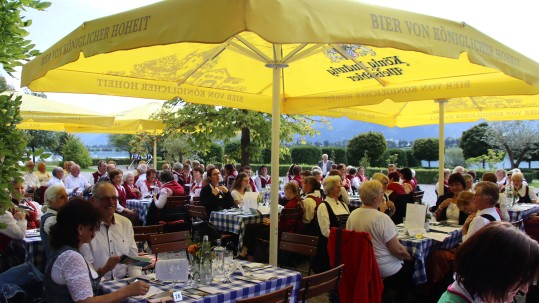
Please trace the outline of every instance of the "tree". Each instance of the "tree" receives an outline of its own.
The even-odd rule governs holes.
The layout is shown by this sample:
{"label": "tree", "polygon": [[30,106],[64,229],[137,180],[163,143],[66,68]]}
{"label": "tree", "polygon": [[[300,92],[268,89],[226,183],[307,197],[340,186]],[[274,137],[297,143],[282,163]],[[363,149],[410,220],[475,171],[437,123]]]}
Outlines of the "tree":
{"label": "tree", "polygon": [[[467,159],[474,157],[479,157],[483,155],[487,155],[489,149],[493,148],[485,140],[485,135],[489,127],[487,123],[481,123],[463,132],[459,145],[462,149],[464,158]],[[483,168],[485,168],[485,162],[482,163]]]}
{"label": "tree", "polygon": [[526,161],[528,161],[528,168],[531,169],[531,162],[534,161],[539,161],[539,143],[536,143],[531,146],[529,151],[525,158],[526,158]]}
{"label": "tree", "polygon": [[419,160],[424,160],[428,162],[428,167],[431,168],[430,162],[438,159],[439,147],[439,140],[435,138],[430,138],[426,139],[419,139],[415,140],[412,148],[412,152],[413,156]]}
{"label": "tree", "polygon": [[35,45],[25,38],[29,34],[26,29],[32,24],[31,20],[27,20],[20,14],[28,8],[32,8],[38,10],[43,10],[49,7],[51,3],[38,0],[5,0],[0,2],[0,23],[2,26],[0,33],[0,41],[2,41],[2,46],[0,49],[0,62],[7,73],[11,76],[17,66],[22,66],[23,61],[28,61],[28,58],[38,55],[40,51],[34,50]]}
{"label": "tree", "polygon": [[533,126],[531,123],[520,121],[509,121],[507,122],[498,122],[490,124],[485,135],[485,141],[496,149],[504,150],[509,158],[512,168],[517,168],[524,159],[526,155],[533,145],[539,143],[538,131],[537,126]]}
{"label": "tree", "polygon": [[[387,144],[385,138],[383,134],[379,132],[366,132],[368,133],[363,133],[356,136],[349,141],[347,145],[347,154],[348,162],[352,165],[360,164],[359,163],[365,156],[369,159],[367,162],[373,165],[385,165],[383,158],[383,155],[387,148]],[[363,163],[367,163],[364,160]]]}
{"label": "tree", "polygon": [[466,166],[466,161],[463,155],[463,151],[462,149],[457,147],[452,147],[454,148],[450,148],[446,149],[445,154],[445,159],[444,163],[446,168],[453,168],[457,166]]}
{"label": "tree", "polygon": [[[188,143],[197,147],[198,151],[203,154],[209,150],[213,142],[223,140],[225,144],[229,142],[240,134],[240,153],[239,157],[241,166],[249,165],[252,157],[258,158],[260,152],[262,148],[271,146],[271,115],[264,113],[238,109],[188,103],[180,99],[169,100],[163,105],[164,111],[156,115],[157,119],[162,119],[167,125],[165,132],[168,134],[178,132],[188,133]],[[281,143],[293,142],[294,135],[313,135],[319,133],[312,127],[317,120],[301,115],[281,115]],[[287,152],[286,146],[281,144],[281,152]]]}
{"label": "tree", "polygon": [[13,91],[16,89],[11,85],[9,85],[4,77],[0,76],[0,93],[6,91]]}
{"label": "tree", "polygon": [[131,144],[134,139],[136,135],[128,134],[110,134],[112,135],[108,135],[108,144],[122,151],[127,151],[129,154],[130,159],[132,156],[132,146]]}
{"label": "tree", "polygon": [[222,161],[223,159],[223,149],[222,145],[215,143],[213,143],[210,148],[208,153],[202,154],[202,158],[204,159],[206,163],[217,163]]}
{"label": "tree", "polygon": [[[27,148],[31,149],[31,156],[34,163],[36,162],[36,157],[38,153],[36,153],[36,149],[46,149],[53,150],[58,143],[57,138],[58,138],[55,132],[35,130],[26,130],[22,132],[25,134],[25,139],[27,143]],[[44,155],[41,152],[40,155]]]}
{"label": "tree", "polygon": [[487,164],[489,169],[495,169],[497,164],[498,163],[502,161],[504,157],[504,152],[502,151],[496,151],[492,149],[487,150],[487,154],[476,157],[473,157],[466,160],[466,163],[468,166],[480,163]]}
{"label": "tree", "polygon": [[62,148],[62,154],[64,159],[67,160],[73,161],[78,164],[82,168],[86,168],[92,164],[91,156],[86,148],[80,139],[74,136],[70,136],[65,144]]}
{"label": "tree", "polygon": [[174,134],[167,137],[162,144],[164,151],[165,155],[165,159],[173,163],[178,162],[183,163],[186,158],[191,156],[197,153],[195,146],[188,144],[187,141],[186,135],[180,134]]}

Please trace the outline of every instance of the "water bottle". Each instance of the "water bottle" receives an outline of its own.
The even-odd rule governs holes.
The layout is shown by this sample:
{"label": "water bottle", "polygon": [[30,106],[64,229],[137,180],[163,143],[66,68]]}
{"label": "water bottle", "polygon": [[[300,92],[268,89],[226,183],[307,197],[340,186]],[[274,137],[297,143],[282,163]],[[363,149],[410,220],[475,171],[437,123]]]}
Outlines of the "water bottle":
{"label": "water bottle", "polygon": [[205,285],[209,285],[212,281],[212,271],[211,258],[210,260],[211,253],[208,238],[208,236],[204,234],[203,238],[201,255],[200,266],[200,283]]}
{"label": "water bottle", "polygon": [[221,246],[221,241],[222,240],[218,239],[216,241],[216,245],[213,249],[214,255],[215,255],[215,259],[213,260],[214,278],[216,281],[221,282],[225,280],[224,272],[224,268],[225,264],[224,265],[225,255],[225,248]]}

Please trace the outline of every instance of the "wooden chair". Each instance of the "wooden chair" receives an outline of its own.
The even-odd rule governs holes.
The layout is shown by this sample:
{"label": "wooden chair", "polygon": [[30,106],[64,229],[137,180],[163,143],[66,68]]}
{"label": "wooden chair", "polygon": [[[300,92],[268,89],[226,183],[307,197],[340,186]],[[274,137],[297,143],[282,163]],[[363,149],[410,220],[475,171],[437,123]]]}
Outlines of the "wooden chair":
{"label": "wooden chair", "polygon": [[300,284],[300,288],[298,292],[297,302],[307,302],[307,299],[311,298],[333,291],[337,292],[338,290],[344,267],[344,264],[337,267],[322,273],[313,275],[311,276],[303,277]]}
{"label": "wooden chair", "polygon": [[[309,256],[311,261],[317,253],[317,248],[319,239],[318,237],[299,234],[284,232],[281,235],[279,243],[279,250],[295,253],[303,255]],[[309,262],[308,276],[311,272],[311,262]]]}
{"label": "wooden chair", "polygon": [[235,302],[239,303],[288,303],[290,298],[293,287],[289,286],[279,290],[262,295],[250,298],[244,299],[240,299]]}
{"label": "wooden chair", "polygon": [[148,226],[133,226],[134,236],[136,242],[145,242],[143,241],[149,242],[150,240],[150,236],[153,234],[158,234],[163,232],[163,225],[150,225]]}
{"label": "wooden chair", "polygon": [[[191,220],[192,227],[191,231],[191,235],[194,235],[194,232],[196,228],[196,225],[206,223],[208,222],[209,218],[207,214],[206,209],[204,206],[191,205],[188,205],[188,211],[192,221]],[[223,245],[237,236],[231,233],[225,233],[223,231],[220,237]]]}
{"label": "wooden chair", "polygon": [[192,204],[197,206],[201,206],[200,199],[200,197],[193,197],[193,201]]}
{"label": "wooden chair", "polygon": [[421,203],[422,201],[422,199],[424,195],[424,191],[415,191],[414,193],[413,191],[412,198],[413,196],[413,201],[416,203]]}
{"label": "wooden chair", "polygon": [[186,233],[183,231],[180,232],[166,233],[160,234],[156,234],[150,235],[151,250],[155,255],[157,260],[159,253],[163,253],[167,252],[185,250],[188,256],[188,252],[187,250],[188,246],[186,241],[187,237]]}

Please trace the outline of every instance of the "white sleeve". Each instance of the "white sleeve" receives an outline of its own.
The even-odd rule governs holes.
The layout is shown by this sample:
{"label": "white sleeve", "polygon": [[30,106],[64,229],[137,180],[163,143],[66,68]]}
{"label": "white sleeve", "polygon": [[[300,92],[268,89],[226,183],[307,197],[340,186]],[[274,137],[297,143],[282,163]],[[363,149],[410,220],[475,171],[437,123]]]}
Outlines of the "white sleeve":
{"label": "white sleeve", "polygon": [[149,195],[149,190],[146,185],[146,182],[141,182],[140,186],[138,186],[139,189],[141,193],[142,197],[143,198]]}
{"label": "white sleeve", "polygon": [[256,188],[260,191],[261,189],[262,191],[261,179],[258,175],[254,180]]}
{"label": "white sleeve", "polygon": [[160,209],[162,209],[165,205],[168,198],[168,192],[166,188],[162,188],[160,191],[160,195],[158,199],[155,202],[156,207]]}
{"label": "white sleeve", "polygon": [[350,205],[350,199],[348,194],[345,188],[343,187],[341,187],[341,196],[343,200],[343,201],[346,205]]}
{"label": "white sleeve", "polygon": [[66,251],[57,258],[53,265],[53,270],[59,272],[59,277],[54,277],[57,275],[51,274],[51,276],[54,282],[61,285],[66,285],[73,300],[75,302],[81,301],[94,296],[88,270],[88,265],[82,256],[78,253],[74,251]]}
{"label": "white sleeve", "polygon": [[324,237],[329,237],[330,229],[330,223],[328,211],[325,203],[323,203],[318,206],[317,213],[317,217],[320,229],[321,232]]}
{"label": "white sleeve", "polygon": [[[56,215],[52,215],[54,216],[51,216],[45,221],[44,226],[43,228],[46,234],[49,234],[50,232],[50,228],[54,225],[55,225],[57,220]],[[43,225],[43,222],[42,223]]]}
{"label": "white sleeve", "polygon": [[472,221],[469,226],[469,227],[468,231],[466,235],[463,235],[463,241],[465,241],[472,235],[479,230],[491,222],[489,220],[485,218],[480,216],[476,216]]}
{"label": "white sleeve", "polygon": [[[126,239],[128,239],[129,245],[129,256],[136,257],[138,256],[138,249],[137,244],[134,239],[134,233],[132,225],[130,221],[126,223]],[[137,277],[142,275],[142,272],[141,267],[132,266],[128,266],[127,269],[127,273],[128,277]]]}
{"label": "white sleeve", "polygon": [[239,201],[241,202],[242,200],[238,191],[236,190],[232,190],[231,193],[231,195],[234,201]]}
{"label": "white sleeve", "polygon": [[529,197],[532,202],[533,203],[537,203],[537,195],[536,195],[534,187],[530,186],[528,186],[528,193]]}
{"label": "white sleeve", "polygon": [[303,216],[303,222],[306,223],[310,223],[314,217],[314,211],[316,207],[316,202],[311,198],[306,198],[303,202],[304,207],[303,212],[304,212]]}
{"label": "white sleeve", "polygon": [[25,219],[17,220],[13,217],[12,213],[6,210],[4,215],[0,216],[0,223],[6,224],[5,228],[0,229],[0,233],[1,233],[13,239],[20,240],[24,239],[26,235],[27,220]]}

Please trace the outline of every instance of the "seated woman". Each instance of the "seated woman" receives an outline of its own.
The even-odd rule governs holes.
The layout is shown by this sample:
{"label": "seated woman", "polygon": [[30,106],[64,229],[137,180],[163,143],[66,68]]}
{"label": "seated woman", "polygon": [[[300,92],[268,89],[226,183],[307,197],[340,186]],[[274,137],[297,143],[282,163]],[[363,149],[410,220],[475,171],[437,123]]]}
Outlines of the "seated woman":
{"label": "seated woman", "polygon": [[340,192],[339,200],[348,206],[350,206],[350,199],[347,191],[344,186],[341,172],[339,170],[333,169],[328,174],[328,176],[337,176],[341,177]]}
{"label": "seated woman", "polygon": [[[243,244],[242,249],[238,256],[239,259],[243,259],[247,258],[250,262],[254,260],[253,254],[257,245],[258,245],[257,240],[259,238],[269,240],[270,232],[270,218],[263,218],[262,223],[247,224],[243,239]],[[290,182],[285,185],[284,190],[285,196],[288,201],[284,208],[302,208],[303,206],[299,188],[295,182]],[[293,220],[279,221],[279,225],[278,227],[279,233],[286,232],[297,232],[301,227],[298,217],[298,220]]]}
{"label": "seated woman", "polygon": [[237,175],[231,188],[231,194],[235,204],[237,207],[241,207],[243,205],[244,195],[247,190],[248,192],[250,188],[249,177],[247,174],[242,172]]}
{"label": "seated woman", "polygon": [[163,192],[163,189],[167,188],[166,194],[169,196],[183,196],[185,195],[185,191],[183,187],[177,182],[174,179],[172,172],[168,171],[164,171],[160,173],[160,178],[162,182],[162,186],[160,192]]}
{"label": "seated woman", "polygon": [[435,205],[431,209],[434,213],[437,221],[449,220],[456,222],[460,225],[464,224],[468,216],[469,215],[459,209],[456,203],[457,203],[459,193],[463,191],[466,186],[465,180],[463,176],[459,173],[454,173],[449,177],[448,182],[451,190],[452,191],[448,193],[439,197]]}
{"label": "seated woman", "polygon": [[[512,302],[518,292],[526,293],[530,284],[536,279],[539,272],[539,244],[507,222],[492,222],[474,234],[457,249],[454,262],[456,275],[455,282],[449,286],[438,302],[442,303],[465,302],[475,303],[484,302]],[[500,262],[500,256],[510,256],[514,262]]]}
{"label": "seated woman", "polygon": [[[376,180],[371,180],[363,183],[360,189],[360,197],[362,201],[362,206],[351,213],[346,224],[346,229],[356,231],[369,233],[371,237],[375,255],[380,273],[384,284],[384,302],[392,302],[393,299],[399,298],[399,302],[412,302],[413,293],[410,291],[414,289],[412,277],[413,269],[413,262],[405,262],[413,259],[404,246],[399,243],[397,229],[392,220],[385,214],[377,210],[384,199],[384,193],[382,184]],[[389,298],[390,295],[395,295],[395,298]]]}
{"label": "seated woman", "polygon": [[199,197],[200,197],[200,193],[201,189],[205,186],[203,176],[204,173],[202,169],[203,168],[197,167],[193,169],[193,182],[190,187],[189,196],[190,194],[191,198],[192,202],[194,198]]}
{"label": "seated woman", "polygon": [[108,176],[110,181],[116,190],[116,194],[118,198],[117,205],[117,212],[121,215],[127,218],[131,221],[133,225],[138,226],[142,224],[139,218],[137,211],[133,209],[128,209],[127,204],[126,191],[122,184],[123,171],[118,169],[114,169],[108,172]]}
{"label": "seated woman", "polygon": [[200,202],[206,209],[208,216],[214,211],[230,208],[235,205],[231,195],[227,187],[223,185],[220,185],[220,179],[221,175],[219,169],[214,166],[207,169],[207,185],[203,187],[200,193]]}
{"label": "seated woman", "polygon": [[303,179],[303,183],[302,190],[304,195],[303,206],[303,216],[302,220],[304,228],[303,229],[302,234],[317,236],[319,233],[318,222],[316,214],[318,207],[323,200],[320,190],[321,190],[321,185],[318,181],[315,176],[310,176]]}
{"label": "seated woman", "polygon": [[42,208],[42,212],[45,214],[41,217],[40,231],[40,235],[44,246],[45,255],[47,259],[50,257],[50,251],[49,236],[51,227],[56,224],[56,217],[58,212],[68,201],[68,196],[65,187],[60,184],[57,184],[47,188],[45,192],[44,197],[45,202]]}
{"label": "seated woman", "polygon": [[537,197],[533,188],[524,183],[524,175],[520,172],[515,172],[511,177],[513,192],[518,203],[537,203]]}
{"label": "seated woman", "polygon": [[395,197],[400,195],[404,195],[407,194],[405,189],[403,185],[401,184],[400,183],[400,176],[399,172],[395,171],[390,173],[389,172],[388,178],[390,182],[387,187],[386,193],[387,191],[388,193],[388,198],[394,201]]}
{"label": "seated woman", "polygon": [[372,177],[373,180],[377,180],[382,184],[383,188],[384,195],[384,199],[381,203],[378,210],[386,214],[391,217],[395,213],[396,209],[395,205],[391,200],[390,202],[389,197],[387,194],[389,182],[389,178],[385,175],[382,173],[375,173]]}
{"label": "seated woman", "polygon": [[413,173],[411,169],[407,167],[405,167],[399,170],[399,171],[402,181],[403,179],[402,184],[407,194],[415,191],[415,189],[417,185],[415,181],[413,179]]}
{"label": "seated woman", "polygon": [[[318,207],[317,212],[317,217],[319,225],[319,241],[317,253],[313,261],[312,268],[315,273],[320,273],[330,269],[327,247],[328,238],[331,227],[344,228],[350,212],[348,206],[340,200],[342,187],[342,182],[340,174],[338,171],[332,170],[329,176],[324,179],[323,187],[326,198]],[[339,175],[331,175],[333,171],[336,171]]]}
{"label": "seated woman", "polygon": [[135,182],[135,178],[133,172],[128,171],[124,174],[123,178],[123,182],[122,186],[124,187],[126,194],[126,199],[141,199],[142,195],[139,189],[136,187]]}
{"label": "seated woman", "polygon": [[39,183],[40,181],[40,186],[45,186],[50,179],[51,179],[51,175],[46,170],[46,164],[43,162],[38,162],[37,166],[37,170],[38,171],[34,172],[38,177]]}
{"label": "seated woman", "polygon": [[0,215],[0,224],[4,224],[4,228],[0,228],[0,273],[12,267],[24,263],[24,251],[15,251],[14,247],[9,245],[12,239],[16,240],[20,240],[24,239],[26,235],[27,221],[23,212],[12,209],[6,209],[2,215]]}
{"label": "seated woman", "polygon": [[[90,264],[84,258],[78,250],[82,244],[91,242],[100,225],[101,219],[100,214],[93,204],[79,198],[74,198],[58,211],[57,222],[50,230],[50,244],[53,251],[51,257],[44,274],[44,296],[45,302],[78,302],[82,303],[95,302],[120,302],[131,296],[145,295],[149,289],[149,285],[141,281],[133,283],[107,295],[97,296],[97,287],[101,278]],[[102,270],[106,272],[111,271],[119,261],[119,256],[112,256]]]}
{"label": "seated woman", "polygon": [[463,235],[466,235],[470,224],[473,219],[476,215],[477,210],[474,203],[474,193],[467,191],[463,191],[459,193],[456,204],[459,209],[469,215],[468,216],[462,227],[462,231]]}
{"label": "seated woman", "polygon": [[139,188],[143,197],[148,197],[152,196],[152,191],[154,188],[158,191],[160,190],[162,186],[161,182],[157,179],[157,171],[154,169],[149,169],[146,173],[146,178],[147,179],[142,182],[140,182],[140,188]]}
{"label": "seated woman", "polygon": [[27,229],[34,229],[39,228],[40,224],[40,216],[41,214],[38,208],[39,205],[37,203],[35,204],[31,201],[27,200],[27,198],[22,198],[25,192],[26,185],[15,180],[12,180],[11,183],[17,192],[18,190],[19,197],[12,196],[11,202],[16,206],[21,208],[17,210],[25,213],[27,224]]}

